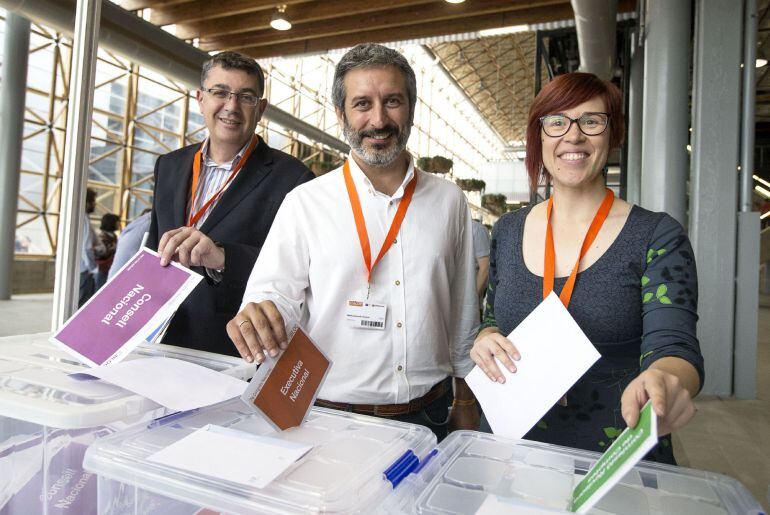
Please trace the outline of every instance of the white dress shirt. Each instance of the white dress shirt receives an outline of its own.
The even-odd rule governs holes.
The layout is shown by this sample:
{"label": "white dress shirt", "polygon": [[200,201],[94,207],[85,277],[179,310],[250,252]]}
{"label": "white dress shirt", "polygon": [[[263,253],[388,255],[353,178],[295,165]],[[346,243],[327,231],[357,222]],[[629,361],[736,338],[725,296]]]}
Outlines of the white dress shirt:
{"label": "white dress shirt", "polygon": [[360,198],[374,260],[378,254],[409,180],[417,173],[417,186],[395,243],[372,271],[369,301],[387,305],[385,330],[360,329],[349,326],[345,318],[347,300],[365,300],[367,293],[366,270],[341,167],[300,186],[287,195],[278,212],[247,284],[243,303],[273,300],[289,328],[299,323],[333,363],[318,398],[337,402],[383,404],[404,403],[421,396],[447,376],[464,377],[474,365],[469,357],[477,315],[471,217],[464,195],[455,184],[414,168],[411,158],[404,181],[392,196],[377,192],[352,158],[349,167]]}

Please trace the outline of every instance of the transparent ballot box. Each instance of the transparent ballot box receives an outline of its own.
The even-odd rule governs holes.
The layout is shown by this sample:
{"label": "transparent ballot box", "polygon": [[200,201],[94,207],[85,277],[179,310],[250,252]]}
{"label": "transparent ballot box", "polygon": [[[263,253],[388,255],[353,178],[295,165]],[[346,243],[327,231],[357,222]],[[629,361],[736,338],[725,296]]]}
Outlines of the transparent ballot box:
{"label": "transparent ballot box", "polygon": [[119,514],[270,513],[370,513],[389,495],[402,479],[419,466],[419,460],[435,447],[436,437],[426,427],[320,408],[313,408],[302,426],[271,434],[270,437],[312,445],[311,450],[262,489],[195,473],[150,461],[148,457],[176,442],[200,428],[210,424],[248,433],[263,434],[264,423],[239,398],[181,416],[172,415],[141,428],[134,428],[100,440],[87,450],[84,465],[87,470],[98,475],[99,514]]}
{"label": "transparent ballot box", "polygon": [[[67,374],[86,371],[88,367],[78,362],[69,354],[48,342],[49,333],[0,338],[0,515],[15,514],[96,513],[96,478],[82,469],[82,462],[86,447],[99,438],[141,422],[165,415],[168,411],[150,400],[100,380],[77,381]],[[254,367],[237,358],[159,344],[146,344],[138,347],[126,360],[142,357],[167,357],[185,360],[243,379],[252,376]]]}
{"label": "transparent ballot box", "polygon": [[[400,490],[400,505],[420,514],[471,514],[491,508],[487,513],[546,512],[563,513],[569,505],[572,490],[601,455],[596,453],[524,440],[509,440],[489,434],[467,431],[453,433],[438,446],[435,455],[420,473],[405,480]],[[588,512],[599,515],[611,514],[634,515],[680,515],[763,514],[762,508],[739,482],[723,475],[642,461]]]}

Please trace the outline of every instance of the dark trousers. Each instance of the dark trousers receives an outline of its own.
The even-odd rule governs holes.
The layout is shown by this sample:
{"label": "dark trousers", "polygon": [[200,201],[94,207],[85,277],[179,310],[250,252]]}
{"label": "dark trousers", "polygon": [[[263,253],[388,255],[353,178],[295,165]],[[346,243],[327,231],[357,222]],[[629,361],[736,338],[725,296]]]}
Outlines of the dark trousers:
{"label": "dark trousers", "polygon": [[108,277],[108,273],[99,271],[94,275],[93,275],[95,283],[95,291],[98,291],[106,282]]}
{"label": "dark trousers", "polygon": [[94,277],[90,271],[85,271],[80,273],[79,297],[78,308],[82,307],[95,292],[96,288]]}
{"label": "dark trousers", "polygon": [[392,420],[425,426],[430,429],[436,436],[439,443],[447,436],[447,428],[449,413],[449,404],[451,404],[451,386],[443,395],[422,409],[418,411],[408,414],[390,417],[384,417]]}
{"label": "dark trousers", "polygon": [[[449,413],[449,406],[451,403],[452,397],[451,378],[447,378],[447,387],[444,394],[420,410],[408,414],[392,416],[384,416],[374,415],[385,419],[425,426],[430,429],[436,436],[439,443],[447,436],[447,428]],[[344,411],[353,412],[352,406]]]}

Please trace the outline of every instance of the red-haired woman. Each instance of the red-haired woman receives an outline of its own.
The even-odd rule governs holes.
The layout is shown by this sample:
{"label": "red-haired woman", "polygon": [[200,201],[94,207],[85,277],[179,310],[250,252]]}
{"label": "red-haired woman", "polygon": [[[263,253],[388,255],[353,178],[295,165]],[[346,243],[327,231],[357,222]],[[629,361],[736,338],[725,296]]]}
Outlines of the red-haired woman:
{"label": "red-haired woman", "polygon": [[514,373],[517,361],[523,367],[527,360],[504,335],[509,334],[552,290],[557,294],[602,357],[524,438],[597,451],[604,450],[626,425],[635,426],[640,409],[649,398],[659,418],[660,444],[647,458],[675,464],[669,433],[685,425],[695,413],[692,399],[703,383],[703,361],[696,336],[697,306],[697,279],[692,247],[680,224],[664,213],[651,212],[617,199],[605,185],[605,168],[609,151],[621,145],[624,129],[620,92],[615,86],[588,73],[561,74],[540,91],[531,108],[528,121],[526,164],[532,189],[544,181],[553,185],[551,200],[502,216],[493,229],[490,259],[489,284],[484,322],[470,355],[492,380],[505,381],[493,357]]}

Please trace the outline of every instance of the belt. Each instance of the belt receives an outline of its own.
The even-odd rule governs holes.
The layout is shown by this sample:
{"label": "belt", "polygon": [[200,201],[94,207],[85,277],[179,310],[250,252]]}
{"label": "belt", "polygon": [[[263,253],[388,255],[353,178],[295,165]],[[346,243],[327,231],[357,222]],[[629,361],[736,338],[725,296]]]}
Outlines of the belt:
{"label": "belt", "polygon": [[385,417],[389,417],[410,414],[420,410],[442,397],[447,391],[447,381],[444,380],[436,384],[423,396],[402,404],[377,405],[371,404],[357,404],[341,403],[318,399],[315,401],[315,405],[322,407],[335,409],[362,414]]}

